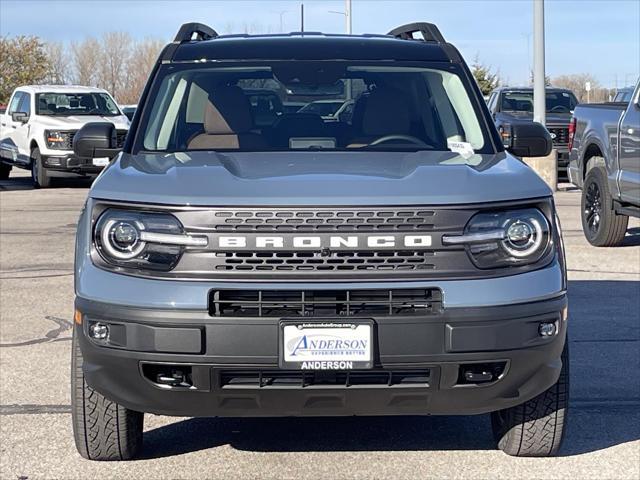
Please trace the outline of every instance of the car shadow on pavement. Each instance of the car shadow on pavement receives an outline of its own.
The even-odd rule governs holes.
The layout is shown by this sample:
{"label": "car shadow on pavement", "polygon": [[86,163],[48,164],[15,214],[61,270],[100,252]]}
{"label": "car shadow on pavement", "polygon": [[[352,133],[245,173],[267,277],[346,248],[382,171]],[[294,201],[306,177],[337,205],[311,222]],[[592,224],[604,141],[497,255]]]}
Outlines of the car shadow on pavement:
{"label": "car shadow on pavement", "polygon": [[623,241],[621,246],[626,246],[624,247],[633,246],[640,246],[640,227],[634,228],[629,228]]}
{"label": "car shadow on pavement", "polygon": [[[0,192],[30,190],[34,190],[34,186],[30,176],[19,176],[21,177],[10,178],[6,180],[0,180]],[[51,189],[65,188],[89,188],[93,182],[92,178],[84,179],[86,178],[54,178],[52,180]]]}
{"label": "car shadow on pavement", "polygon": [[[570,456],[593,452],[640,439],[640,360],[637,355],[640,342],[640,281],[571,281],[569,285],[570,317],[571,380],[569,421],[561,455]],[[192,418],[153,429],[145,433],[142,459],[165,457],[227,445],[242,451],[267,452],[372,451],[496,450],[492,436],[489,415],[472,416],[430,416],[226,419]]]}

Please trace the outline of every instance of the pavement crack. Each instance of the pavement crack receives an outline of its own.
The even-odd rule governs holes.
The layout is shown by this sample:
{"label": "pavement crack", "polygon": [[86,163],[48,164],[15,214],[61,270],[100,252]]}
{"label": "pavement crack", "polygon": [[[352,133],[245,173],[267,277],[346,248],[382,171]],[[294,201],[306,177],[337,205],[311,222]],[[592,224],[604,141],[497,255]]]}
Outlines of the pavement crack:
{"label": "pavement crack", "polygon": [[7,343],[1,343],[0,348],[22,347],[42,343],[66,340],[68,338],[58,338],[60,334],[65,331],[69,330],[73,327],[73,323],[65,319],[53,316],[45,316],[45,319],[49,320],[57,324],[57,328],[50,330],[42,337],[21,342]]}

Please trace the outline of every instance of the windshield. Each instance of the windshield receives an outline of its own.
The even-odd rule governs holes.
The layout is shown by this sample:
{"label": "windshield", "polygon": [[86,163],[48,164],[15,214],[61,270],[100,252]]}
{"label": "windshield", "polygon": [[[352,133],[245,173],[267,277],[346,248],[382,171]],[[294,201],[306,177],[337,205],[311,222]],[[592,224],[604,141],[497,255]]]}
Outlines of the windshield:
{"label": "windshield", "polygon": [[120,114],[115,102],[107,93],[93,92],[89,93],[41,93],[36,95],[36,111],[38,115],[60,116],[96,115],[103,116],[116,116]]}
{"label": "windshield", "polygon": [[[254,66],[206,67],[202,65],[195,66],[165,67],[168,73],[151,92],[150,108],[145,110],[138,145],[146,151],[235,150],[241,151],[373,149],[382,150],[447,150],[456,141],[455,148],[473,152],[491,147],[463,82],[456,72],[456,66],[446,65],[446,69],[376,65],[354,65],[343,62],[308,62],[276,61]],[[354,105],[348,114],[333,116],[344,106]]]}
{"label": "windshield", "polygon": [[[502,111],[524,112],[533,112],[533,91],[508,91],[503,93],[502,97],[501,108]],[[546,91],[546,112],[551,113],[569,113],[573,111],[578,102],[573,93],[566,91]]]}

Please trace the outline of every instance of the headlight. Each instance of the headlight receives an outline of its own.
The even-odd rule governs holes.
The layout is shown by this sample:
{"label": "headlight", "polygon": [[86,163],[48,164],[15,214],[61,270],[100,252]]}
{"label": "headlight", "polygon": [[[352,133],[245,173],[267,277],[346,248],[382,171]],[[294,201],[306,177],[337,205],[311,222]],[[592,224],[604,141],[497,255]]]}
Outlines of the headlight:
{"label": "headlight", "polygon": [[552,238],[549,223],[544,214],[536,208],[480,213],[475,215],[466,226],[464,235],[456,236],[443,236],[444,245],[465,245],[472,260],[478,268],[492,268],[523,265],[539,262],[549,252],[552,244]]}
{"label": "headlight", "polygon": [[52,131],[48,130],[50,131],[45,131],[45,137],[46,143],[48,148],[55,149],[66,149],[70,148],[70,136],[69,132],[56,131]]}
{"label": "headlight", "polygon": [[174,216],[164,213],[152,213],[113,209],[108,209],[98,217],[94,233],[94,244],[101,257],[109,264],[129,268],[147,269],[169,271],[175,266],[186,247],[203,247],[207,245],[207,237],[186,235],[182,226]]}

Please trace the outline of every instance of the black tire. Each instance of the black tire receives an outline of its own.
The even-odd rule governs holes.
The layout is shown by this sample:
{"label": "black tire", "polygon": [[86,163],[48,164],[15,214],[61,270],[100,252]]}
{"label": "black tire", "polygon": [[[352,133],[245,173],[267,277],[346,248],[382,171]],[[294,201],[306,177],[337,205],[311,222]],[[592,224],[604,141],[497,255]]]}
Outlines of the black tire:
{"label": "black tire", "polygon": [[557,455],[566,429],[569,393],[569,361],[568,344],[562,354],[562,369],[558,382],[541,394],[520,405],[499,411],[491,414],[492,429],[499,448],[509,455],[523,457],[547,457]]}
{"label": "black tire", "polygon": [[71,383],[72,415],[73,428],[76,447],[81,456],[87,459],[103,461],[128,460],[134,458],[142,446],[143,432],[143,413],[130,410],[108,399],[88,386],[85,381],[82,369],[83,359],[78,340],[77,335],[81,334],[76,327],[73,334],[72,351],[72,379]]}
{"label": "black tire", "polygon": [[617,214],[614,209],[613,198],[610,191],[606,174],[602,167],[592,167],[587,174],[582,191],[581,208],[582,225],[584,234],[588,242],[592,245],[600,247],[610,247],[619,245],[624,240],[628,224],[628,216]]}
{"label": "black tire", "polygon": [[0,161],[0,180],[7,180],[9,177],[10,173],[12,169],[12,166],[10,165],[5,164]]}
{"label": "black tire", "polygon": [[31,152],[31,174],[33,183],[35,188],[49,188],[51,185],[51,178],[48,173],[47,169],[43,167],[40,153],[39,148],[35,147]]}

